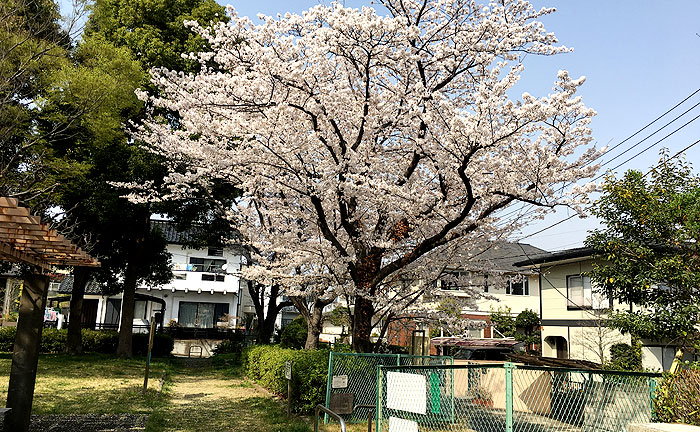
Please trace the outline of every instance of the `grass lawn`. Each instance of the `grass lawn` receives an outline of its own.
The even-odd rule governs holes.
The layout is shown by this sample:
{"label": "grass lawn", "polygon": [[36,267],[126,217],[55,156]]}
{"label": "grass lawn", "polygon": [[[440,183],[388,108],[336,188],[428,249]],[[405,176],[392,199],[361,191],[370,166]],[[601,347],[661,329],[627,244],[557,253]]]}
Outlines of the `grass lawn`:
{"label": "grass lawn", "polygon": [[[176,359],[153,359],[149,376],[149,391],[145,394],[141,393],[145,359],[121,360],[107,355],[89,354],[77,357],[62,355],[40,355],[33,409],[33,414],[112,414],[125,413],[150,415],[146,430],[150,432],[171,431],[175,432],[210,431],[275,432],[279,431],[300,432],[313,430],[312,418],[287,419],[283,403],[261,390],[242,375],[239,368],[214,363],[199,367],[189,366]],[[7,391],[11,360],[10,354],[0,354],[0,402],[4,407]],[[161,394],[157,390],[163,371],[167,372],[166,382]],[[351,425],[350,431],[366,431],[366,425]],[[329,432],[340,430],[337,424],[321,429]]]}

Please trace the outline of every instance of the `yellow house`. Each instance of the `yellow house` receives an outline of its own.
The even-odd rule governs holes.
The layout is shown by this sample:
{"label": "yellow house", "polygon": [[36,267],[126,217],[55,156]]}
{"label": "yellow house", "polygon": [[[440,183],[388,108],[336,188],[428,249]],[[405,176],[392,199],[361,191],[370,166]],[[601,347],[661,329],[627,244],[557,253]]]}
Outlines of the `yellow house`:
{"label": "yellow house", "polygon": [[[606,326],[607,315],[611,310],[618,311],[632,310],[632,306],[604,296],[596,291],[587,274],[593,267],[592,248],[576,248],[552,253],[548,255],[528,258],[515,264],[533,270],[537,273],[540,291],[540,308],[542,347],[542,355],[548,357],[579,359],[602,363],[610,359],[610,347],[617,343],[630,343],[632,338]],[[667,344],[650,341],[642,341],[642,364],[644,368],[655,370],[668,370],[674,357],[676,348]]]}

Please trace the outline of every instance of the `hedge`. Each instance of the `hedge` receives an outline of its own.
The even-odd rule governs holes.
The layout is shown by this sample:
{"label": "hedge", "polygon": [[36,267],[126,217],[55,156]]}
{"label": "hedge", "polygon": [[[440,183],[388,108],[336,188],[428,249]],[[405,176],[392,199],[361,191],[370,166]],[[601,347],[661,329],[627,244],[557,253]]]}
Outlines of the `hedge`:
{"label": "hedge", "polygon": [[[98,331],[83,329],[82,334],[83,351],[111,354],[116,352],[118,341],[118,333],[113,331]],[[44,328],[42,334],[40,353],[55,353],[64,351],[67,337],[67,329]],[[169,335],[157,333],[154,340],[152,356],[160,357],[169,355],[173,349],[174,339]],[[0,352],[12,352],[16,331],[16,327],[0,327]],[[146,355],[148,344],[148,334],[135,333],[132,340],[134,355]]]}
{"label": "hedge", "polygon": [[316,405],[324,403],[327,379],[329,350],[300,350],[285,348],[275,345],[259,345],[245,349],[242,356],[243,364],[248,377],[277,395],[286,396],[287,388],[287,382],[284,377],[285,361],[293,361],[291,405],[293,410],[298,413],[311,413]]}

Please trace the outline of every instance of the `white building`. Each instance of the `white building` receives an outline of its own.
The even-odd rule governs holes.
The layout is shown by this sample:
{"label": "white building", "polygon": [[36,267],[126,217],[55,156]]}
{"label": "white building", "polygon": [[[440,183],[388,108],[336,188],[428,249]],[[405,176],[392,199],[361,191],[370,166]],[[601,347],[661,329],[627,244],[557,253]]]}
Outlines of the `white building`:
{"label": "white building", "polygon": [[[152,221],[152,226],[162,232],[168,242],[167,249],[172,256],[173,279],[167,284],[155,287],[137,286],[134,316],[135,331],[144,331],[153,316],[160,325],[194,329],[238,328],[245,324],[247,315],[255,315],[245,281],[240,278],[241,266],[246,264],[243,250],[240,246],[210,247],[200,249],[188,248],[184,244],[188,234],[176,231],[174,225],[167,221]],[[123,295],[104,295],[101,287],[91,280],[86,287],[81,323],[87,328],[117,329],[120,322]],[[69,294],[72,290],[72,276],[68,276],[61,285],[58,294]]]}

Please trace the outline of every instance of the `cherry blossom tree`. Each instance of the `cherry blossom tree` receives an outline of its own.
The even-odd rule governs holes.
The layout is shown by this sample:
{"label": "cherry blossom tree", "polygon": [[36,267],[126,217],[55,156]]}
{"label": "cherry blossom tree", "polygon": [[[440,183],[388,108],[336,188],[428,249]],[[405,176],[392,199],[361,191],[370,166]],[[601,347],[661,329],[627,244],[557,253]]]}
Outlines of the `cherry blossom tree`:
{"label": "cherry blossom tree", "polygon": [[[578,210],[592,186],[562,187],[593,175],[597,168],[592,162],[599,153],[592,146],[588,123],[594,114],[575,93],[585,78],[571,79],[566,71],[560,71],[548,96],[514,95],[526,55],[552,55],[569,52],[537,19],[553,9],[536,10],[523,0],[499,0],[484,6],[469,0],[380,0],[388,16],[380,16],[374,8],[350,9],[337,4],[315,7],[301,14],[262,18],[259,25],[229,9],[232,21],[205,28],[189,22],[190,26],[209,41],[212,51],[187,54],[204,66],[198,74],[156,69],[153,80],[160,90],[157,96],[139,95],[157,109],[136,135],[153,151],[170,158],[173,172],[164,179],[173,197],[187,195],[192,185],[204,186],[215,180],[233,183],[244,192],[230,218],[256,250],[275,257],[269,265],[251,266],[249,278],[274,278],[296,294],[306,286],[322,286],[333,292],[351,292],[354,297],[352,328],[354,349],[370,351],[374,312],[393,297],[386,293],[403,274],[432,281],[438,268],[432,264],[437,257],[458,251],[466,257],[490,239],[503,238],[557,205],[568,205]],[[504,209],[526,202],[537,208],[510,221],[503,217]],[[178,127],[155,114],[169,110],[179,113]],[[131,197],[136,200],[157,200],[145,185]]]}

